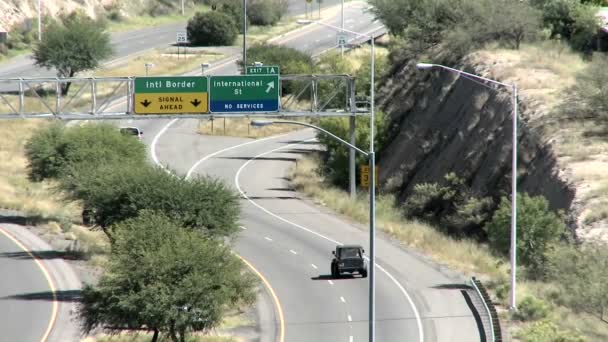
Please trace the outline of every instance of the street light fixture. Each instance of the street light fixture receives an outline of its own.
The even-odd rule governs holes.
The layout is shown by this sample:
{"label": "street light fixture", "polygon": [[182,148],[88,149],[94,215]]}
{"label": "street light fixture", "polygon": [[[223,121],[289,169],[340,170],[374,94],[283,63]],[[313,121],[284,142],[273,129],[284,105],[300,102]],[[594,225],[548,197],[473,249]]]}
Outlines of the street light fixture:
{"label": "street light fixture", "polygon": [[41,34],[42,30],[41,27],[42,23],[41,16],[42,12],[41,5],[41,0],[38,0],[38,40],[40,43],[41,39]]}
{"label": "street light fixture", "polygon": [[371,43],[371,59],[370,104],[370,142],[368,156],[370,169],[369,173],[370,179],[370,187],[369,191],[370,199],[370,248],[369,246],[370,256],[369,289],[369,342],[375,342],[375,248],[375,163],[374,140],[375,87],[375,39],[374,35],[368,34],[364,34],[342,28],[329,24],[323,22],[299,19],[297,23],[303,25],[312,23],[327,27],[340,32],[345,32],[359,37],[363,37],[369,39]]}
{"label": "street light fixture", "polygon": [[[511,227],[510,238],[511,242],[510,251],[510,261],[511,265],[510,280],[511,284],[510,305],[511,310],[516,311],[516,271],[517,221],[517,146],[517,127],[518,107],[517,98],[518,90],[515,83],[509,84],[483,77],[460,70],[437,64],[423,63],[417,63],[416,67],[420,70],[428,70],[436,67],[456,73],[474,81],[479,80],[490,83],[510,89],[512,94],[511,98],[512,102],[512,182],[511,186],[512,190],[511,199],[512,203],[511,208]],[[485,83],[479,82],[478,83],[488,88],[495,89]]]}
{"label": "street light fixture", "polygon": [[208,63],[203,63],[199,66],[201,66],[201,74],[203,75],[205,74],[205,70],[209,68],[210,66],[210,64]]}
{"label": "street light fixture", "polygon": [[262,62],[256,61],[253,63],[254,66],[259,67],[264,65]]}

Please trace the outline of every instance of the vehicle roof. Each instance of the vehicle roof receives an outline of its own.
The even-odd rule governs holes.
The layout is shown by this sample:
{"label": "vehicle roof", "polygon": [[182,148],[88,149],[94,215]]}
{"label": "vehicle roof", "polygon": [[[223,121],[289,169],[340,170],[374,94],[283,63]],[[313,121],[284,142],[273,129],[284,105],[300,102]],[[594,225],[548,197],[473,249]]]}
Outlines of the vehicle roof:
{"label": "vehicle roof", "polygon": [[351,244],[349,245],[343,245],[337,247],[339,248],[362,248],[362,246],[360,245]]}

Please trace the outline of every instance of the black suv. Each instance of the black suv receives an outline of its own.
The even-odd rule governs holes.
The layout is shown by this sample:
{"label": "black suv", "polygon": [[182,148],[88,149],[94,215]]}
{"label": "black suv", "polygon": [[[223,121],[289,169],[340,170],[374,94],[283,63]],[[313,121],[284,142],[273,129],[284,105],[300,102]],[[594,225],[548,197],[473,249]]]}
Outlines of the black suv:
{"label": "black suv", "polygon": [[364,249],[358,245],[344,245],[340,246],[337,246],[335,251],[331,251],[334,257],[331,263],[331,273],[333,277],[338,277],[343,273],[351,273],[358,272],[363,278],[367,277],[367,264],[363,257]]}

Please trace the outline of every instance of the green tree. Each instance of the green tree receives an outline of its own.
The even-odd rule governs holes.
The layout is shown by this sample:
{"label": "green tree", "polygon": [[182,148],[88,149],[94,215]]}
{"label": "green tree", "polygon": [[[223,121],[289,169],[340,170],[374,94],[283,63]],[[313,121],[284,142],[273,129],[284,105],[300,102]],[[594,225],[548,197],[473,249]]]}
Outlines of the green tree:
{"label": "green tree", "polygon": [[287,11],[288,2],[284,0],[253,0],[247,2],[247,15],[252,24],[257,25],[264,25],[262,26],[274,25],[284,16]]}
{"label": "green tree", "polygon": [[107,267],[96,286],[86,285],[83,289],[79,314],[82,319],[82,329],[86,334],[100,327],[114,331],[126,329],[145,329],[154,331],[153,341],[157,341],[160,334],[166,335],[173,341],[184,341],[190,332],[206,332],[220,324],[227,311],[243,304],[251,304],[255,298],[256,280],[245,268],[243,263],[231,253],[230,249],[195,232],[181,228],[178,224],[165,216],[151,211],[142,211],[137,217],[125,221],[112,227],[113,242],[112,251]]}
{"label": "green tree", "polygon": [[163,213],[185,227],[190,228],[214,237],[230,236],[238,230],[239,204],[237,195],[220,180],[208,177],[195,178],[190,180],[167,173],[165,169],[151,167],[144,163],[125,163],[124,165],[108,164],[92,167],[81,164],[81,168],[72,173],[72,177],[60,179],[62,188],[67,191],[71,199],[83,201],[85,208],[90,209],[93,220],[104,228],[136,216],[140,210],[149,209]]}
{"label": "green tree", "polygon": [[[321,132],[317,132],[317,137],[326,150],[323,156],[324,162],[321,171],[326,175],[332,183],[343,188],[347,188],[349,177],[349,148],[342,143]],[[324,118],[320,120],[319,126],[349,142],[349,120],[346,118],[337,118]],[[368,150],[369,144],[369,119],[357,119],[355,126],[356,145],[364,151]],[[375,149],[380,151],[385,141],[385,134],[387,123],[386,116],[383,112],[377,111],[375,117],[374,123],[375,129]],[[356,156],[356,165],[367,165],[369,162],[367,157],[357,151]],[[380,158],[376,155],[377,163]]]}
{"label": "green tree", "polygon": [[[529,274],[534,278],[542,276],[546,270],[547,262],[547,255],[553,246],[565,232],[566,228],[562,218],[550,210],[547,200],[541,196],[532,197],[527,194],[517,194],[517,262],[528,266],[530,270]],[[507,255],[510,248],[511,201],[503,197],[498,208],[494,213],[491,221],[487,223],[485,228],[487,232],[490,244],[495,250],[502,254]]]}
{"label": "green tree", "polygon": [[211,12],[199,12],[187,22],[187,32],[188,38],[191,44],[201,46],[215,46],[232,45],[238,34],[238,25],[231,16],[219,11]]}
{"label": "green tree", "polygon": [[[113,52],[110,42],[109,34],[105,31],[105,26],[103,22],[94,20],[79,11],[66,16],[62,16],[60,20],[51,21],[44,29],[42,41],[34,47],[33,56],[36,65],[49,69],[56,68],[57,76],[62,78],[73,77],[80,72],[98,67],[101,61],[111,56]],[[64,82],[61,87],[61,95],[67,95],[72,82]]]}

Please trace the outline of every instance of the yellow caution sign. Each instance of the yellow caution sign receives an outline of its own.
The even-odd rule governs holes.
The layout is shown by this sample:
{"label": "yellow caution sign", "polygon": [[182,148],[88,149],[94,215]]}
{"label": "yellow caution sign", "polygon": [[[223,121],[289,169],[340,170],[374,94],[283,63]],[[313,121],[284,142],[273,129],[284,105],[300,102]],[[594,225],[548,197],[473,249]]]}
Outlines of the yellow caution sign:
{"label": "yellow caution sign", "polygon": [[[361,165],[360,168],[360,183],[361,187],[369,187],[370,185],[370,169],[369,165]],[[379,184],[378,183],[378,168],[376,165],[375,170],[375,185]]]}
{"label": "yellow caution sign", "polygon": [[208,113],[208,93],[136,93],[134,96],[134,112],[137,114],[172,114],[195,113]]}

